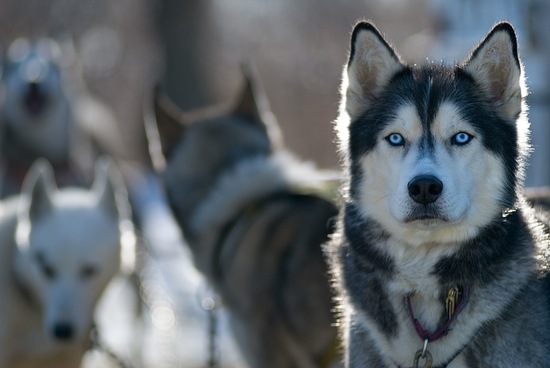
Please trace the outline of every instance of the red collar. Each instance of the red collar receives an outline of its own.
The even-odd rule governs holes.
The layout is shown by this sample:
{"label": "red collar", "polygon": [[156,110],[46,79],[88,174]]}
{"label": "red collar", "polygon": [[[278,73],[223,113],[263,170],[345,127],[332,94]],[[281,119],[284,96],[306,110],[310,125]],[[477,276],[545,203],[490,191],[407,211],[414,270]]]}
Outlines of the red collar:
{"label": "red collar", "polygon": [[[464,307],[469,297],[469,289],[466,285],[465,287],[450,288],[446,303],[446,309],[449,315],[445,323],[441,326],[433,333],[423,327],[417,319],[415,318],[410,299],[413,294],[408,294],[405,298],[406,309],[412,321],[418,335],[423,341],[432,342],[437,340],[446,335],[450,331],[450,326]],[[450,311],[448,304],[452,291],[456,291],[457,295],[453,296],[454,300],[450,303],[454,303]]]}

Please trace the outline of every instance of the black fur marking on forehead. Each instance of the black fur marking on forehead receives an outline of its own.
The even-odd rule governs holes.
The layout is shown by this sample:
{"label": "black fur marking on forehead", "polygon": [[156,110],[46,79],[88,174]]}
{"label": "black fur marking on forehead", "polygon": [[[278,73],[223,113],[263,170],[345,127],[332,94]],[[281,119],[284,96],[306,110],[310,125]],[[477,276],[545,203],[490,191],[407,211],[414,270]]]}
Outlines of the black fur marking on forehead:
{"label": "black fur marking on forehead", "polygon": [[400,107],[410,104],[414,106],[427,133],[442,100],[452,84],[452,72],[448,68],[427,66],[423,68],[406,67],[394,76],[384,91],[374,99],[370,107],[357,119],[350,123],[350,153],[352,160],[365,154],[374,148],[379,138],[379,133],[395,118]]}

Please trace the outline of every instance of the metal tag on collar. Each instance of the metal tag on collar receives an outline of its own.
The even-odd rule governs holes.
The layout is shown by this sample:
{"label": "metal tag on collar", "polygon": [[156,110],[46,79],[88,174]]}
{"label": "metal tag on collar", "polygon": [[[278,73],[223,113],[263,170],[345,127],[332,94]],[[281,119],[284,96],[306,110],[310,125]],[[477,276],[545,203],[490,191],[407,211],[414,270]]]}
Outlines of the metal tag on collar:
{"label": "metal tag on collar", "polygon": [[430,368],[432,367],[433,359],[431,354],[427,349],[428,341],[429,343],[428,339],[425,339],[424,342],[423,348],[417,351],[415,355],[413,364],[413,368],[419,368],[419,363],[421,358],[424,359],[424,363],[423,368]]}
{"label": "metal tag on collar", "polygon": [[448,317],[449,320],[451,320],[453,315],[454,315],[459,295],[460,292],[458,287],[454,286],[449,289],[447,297],[445,303],[445,307]]}

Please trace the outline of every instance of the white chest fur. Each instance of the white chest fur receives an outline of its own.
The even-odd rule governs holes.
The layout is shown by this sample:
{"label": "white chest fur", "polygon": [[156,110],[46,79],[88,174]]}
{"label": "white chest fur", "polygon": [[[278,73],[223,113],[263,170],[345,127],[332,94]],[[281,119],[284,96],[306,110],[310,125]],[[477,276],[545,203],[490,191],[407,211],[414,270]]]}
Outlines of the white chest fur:
{"label": "white chest fur", "polygon": [[[389,338],[377,328],[376,322],[365,316],[362,320],[373,336],[383,357],[392,357],[387,363],[402,366],[411,366],[416,352],[423,348],[423,341],[416,331],[413,319],[417,319],[422,328],[434,334],[442,325],[442,316],[446,313],[445,304],[445,291],[439,281],[438,277],[433,273],[434,267],[442,258],[456,252],[456,247],[452,245],[446,246],[432,246],[412,247],[397,243],[390,240],[382,245],[386,252],[390,252],[391,256],[395,263],[395,269],[393,277],[384,286],[396,318],[397,326],[397,333]],[[472,337],[475,329],[470,323],[464,323],[464,318],[458,318],[453,323],[451,331],[437,340],[429,343],[427,348],[433,358],[434,366],[446,363],[459,353]],[[461,359],[457,359],[452,367],[461,367]],[[407,296],[409,296],[410,305],[412,316],[408,309]]]}

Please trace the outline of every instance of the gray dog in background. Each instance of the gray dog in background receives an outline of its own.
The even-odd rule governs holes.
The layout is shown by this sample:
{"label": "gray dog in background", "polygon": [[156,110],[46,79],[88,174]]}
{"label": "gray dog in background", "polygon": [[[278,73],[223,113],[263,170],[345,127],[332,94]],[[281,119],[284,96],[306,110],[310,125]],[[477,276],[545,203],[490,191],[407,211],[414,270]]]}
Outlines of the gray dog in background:
{"label": "gray dog in background", "polygon": [[327,183],[327,175],[308,164],[299,161],[283,148],[278,127],[261,92],[248,71],[245,87],[235,104],[190,114],[183,113],[162,94],[158,93],[155,100],[156,126],[147,126],[153,162],[166,161],[165,168],[161,168],[169,204],[193,253],[195,264],[214,286],[230,315],[234,334],[245,359],[251,367],[326,367],[339,364],[337,330],[334,325],[332,299],[327,269],[321,247],[332,230],[331,220],[338,214],[335,205],[320,194]]}

